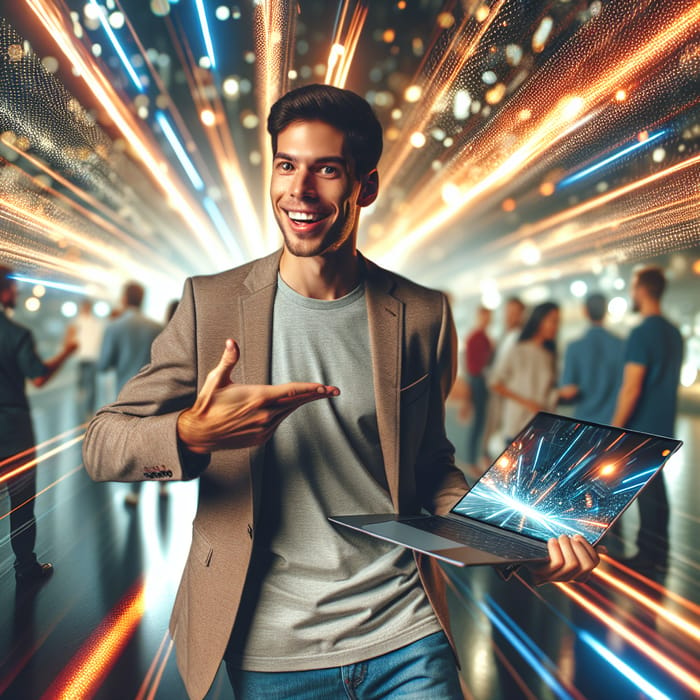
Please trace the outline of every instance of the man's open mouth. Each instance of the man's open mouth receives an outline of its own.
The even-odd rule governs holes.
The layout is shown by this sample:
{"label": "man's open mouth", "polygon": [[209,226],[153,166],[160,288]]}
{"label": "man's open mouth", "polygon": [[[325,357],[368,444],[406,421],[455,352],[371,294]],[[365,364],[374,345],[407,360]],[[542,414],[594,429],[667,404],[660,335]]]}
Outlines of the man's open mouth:
{"label": "man's open mouth", "polygon": [[293,223],[302,224],[315,223],[326,218],[326,214],[318,212],[298,211],[286,211],[287,215]]}

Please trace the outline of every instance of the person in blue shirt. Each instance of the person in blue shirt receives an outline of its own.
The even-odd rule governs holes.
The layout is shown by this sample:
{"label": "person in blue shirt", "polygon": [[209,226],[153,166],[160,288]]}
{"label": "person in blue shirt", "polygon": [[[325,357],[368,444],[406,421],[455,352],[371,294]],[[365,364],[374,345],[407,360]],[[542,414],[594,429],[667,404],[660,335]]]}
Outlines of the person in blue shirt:
{"label": "person in blue shirt", "polygon": [[[631,288],[633,310],[641,313],[643,320],[630,334],[626,342],[623,378],[612,423],[618,426],[670,437],[674,437],[677,406],[677,394],[683,355],[683,339],[678,329],[661,314],[661,299],[667,284],[663,271],[656,267],[647,267],[635,272]],[[624,562],[630,567],[645,572],[666,572],[668,565],[668,534],[669,506],[663,474],[659,473],[639,496],[640,527],[637,538],[638,553]]]}
{"label": "person in blue shirt", "polygon": [[590,326],[584,335],[567,346],[561,383],[560,398],[574,402],[573,414],[576,418],[602,423],[608,423],[612,420],[621,379],[624,353],[624,340],[607,330],[603,325],[607,310],[607,298],[599,293],[593,293],[585,300],[585,313],[590,322]]}
{"label": "person in blue shirt", "polygon": [[[100,352],[97,362],[97,369],[102,372],[112,369],[116,370],[116,387],[118,394],[129,380],[151,361],[151,345],[162,329],[160,324],[144,315],[141,310],[145,292],[144,287],[136,281],[129,281],[124,286],[122,296],[123,311],[105,330]],[[136,506],[139,501],[141,482],[134,482],[125,499],[127,505]],[[160,491],[162,496],[166,496],[167,492],[163,483]]]}

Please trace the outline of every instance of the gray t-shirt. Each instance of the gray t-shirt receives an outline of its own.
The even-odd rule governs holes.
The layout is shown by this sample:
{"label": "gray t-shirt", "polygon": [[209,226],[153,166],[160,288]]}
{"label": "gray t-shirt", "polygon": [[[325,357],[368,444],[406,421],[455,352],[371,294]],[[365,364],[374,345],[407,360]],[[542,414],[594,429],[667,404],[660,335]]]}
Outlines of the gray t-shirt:
{"label": "gray t-shirt", "polygon": [[332,301],[315,300],[297,294],[279,278],[273,318],[272,382],[316,381],[341,388],[341,396],[304,405],[281,424],[268,444],[263,484],[264,498],[257,529],[253,566],[228,658],[247,670],[262,671],[306,670],[355,663],[399,648],[440,629],[419,580],[412,554],[407,550],[331,524],[327,515],[393,511],[387,487],[377,428],[366,303],[363,284],[343,298]]}

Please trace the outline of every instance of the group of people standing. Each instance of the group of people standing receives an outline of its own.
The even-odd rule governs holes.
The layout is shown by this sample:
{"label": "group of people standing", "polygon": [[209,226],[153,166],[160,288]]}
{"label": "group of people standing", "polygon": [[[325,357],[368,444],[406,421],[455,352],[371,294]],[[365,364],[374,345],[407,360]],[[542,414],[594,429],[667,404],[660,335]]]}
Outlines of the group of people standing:
{"label": "group of people standing", "polygon": [[[585,301],[585,313],[590,324],[584,335],[566,346],[562,371],[559,372],[556,342],[560,323],[560,309],[557,303],[549,301],[536,305],[525,320],[525,306],[518,298],[510,298],[505,304],[506,334],[497,348],[486,334],[492,312],[479,307],[475,327],[466,338],[465,359],[468,388],[462,413],[472,415],[467,444],[467,464],[469,469],[478,471],[491,461],[488,448],[493,435],[498,435],[499,444],[508,443],[538,411],[570,410],[576,418],[674,437],[678,387],[683,354],[683,339],[677,328],[662,315],[661,300],[667,283],[663,271],[656,267],[647,267],[634,273],[631,286],[632,309],[642,315],[642,321],[624,340],[604,327],[608,300],[600,293],[591,294]],[[668,499],[663,476],[659,474],[639,497],[640,526],[637,542],[638,552],[625,562],[637,570],[664,572],[668,565]]]}
{"label": "group of people standing", "polygon": [[[13,272],[9,267],[0,266],[0,476],[7,475],[6,483],[10,500],[10,539],[15,558],[15,576],[18,587],[30,586],[52,576],[53,564],[38,562],[35,552],[36,524],[34,513],[34,498],[36,491],[36,470],[32,468],[22,469],[22,465],[31,463],[35,455],[35,436],[25,384],[29,379],[36,388],[43,387],[73,354],[77,360],[78,408],[81,420],[92,418],[97,408],[97,373],[115,369],[117,391],[149,361],[151,344],[163,327],[140,312],[144,295],[144,287],[136,282],[128,282],[123,290],[121,307],[108,324],[94,315],[92,301],[85,299],[81,304],[78,316],[68,328],[60,351],[49,360],[43,360],[37,352],[33,332],[10,318],[18,300],[18,292]],[[138,504],[140,482],[135,482],[126,498],[127,505]],[[163,484],[160,493],[167,493]],[[167,313],[172,316],[172,304]]]}

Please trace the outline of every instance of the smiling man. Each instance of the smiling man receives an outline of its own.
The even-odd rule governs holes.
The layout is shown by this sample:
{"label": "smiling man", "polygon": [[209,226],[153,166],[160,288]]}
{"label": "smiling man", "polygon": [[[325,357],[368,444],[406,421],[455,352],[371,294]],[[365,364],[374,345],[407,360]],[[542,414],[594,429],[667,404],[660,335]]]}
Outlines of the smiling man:
{"label": "smiling man", "polygon": [[[376,167],[382,150],[381,127],[367,102],[350,91],[312,84],[288,93],[273,106],[268,121],[274,158],[270,190],[273,209],[284,240],[282,250],[231,271],[188,280],[175,316],[153,345],[151,364],[125,386],[116,403],[100,411],[89,427],[84,450],[85,466],[94,479],[132,481],[148,478],[199,479],[199,499],[190,552],[170,621],[180,670],[191,698],[203,698],[224,658],[236,698],[390,698],[447,700],[462,697],[450,639],[443,579],[435,561],[362,534],[338,530],[326,518],[333,513],[448,511],[468,489],[444,430],[444,402],[455,378],[456,333],[445,295],[417,285],[364,259],[355,248],[360,210],[376,199],[379,183]],[[582,579],[598,562],[597,554],[584,539],[563,537],[549,542],[550,561],[534,573],[536,581]]]}

